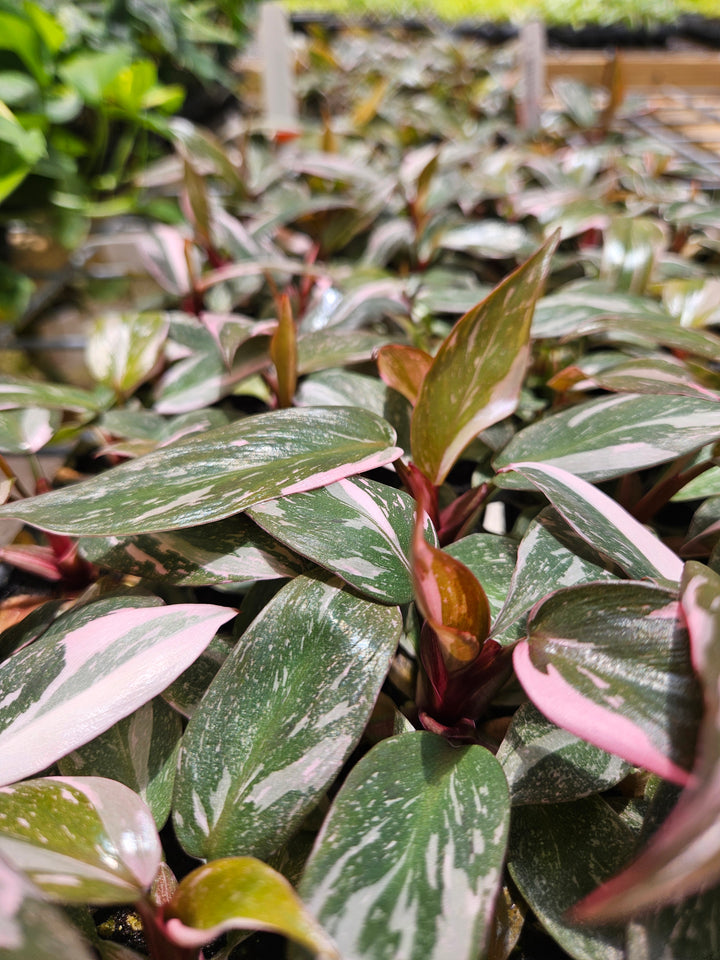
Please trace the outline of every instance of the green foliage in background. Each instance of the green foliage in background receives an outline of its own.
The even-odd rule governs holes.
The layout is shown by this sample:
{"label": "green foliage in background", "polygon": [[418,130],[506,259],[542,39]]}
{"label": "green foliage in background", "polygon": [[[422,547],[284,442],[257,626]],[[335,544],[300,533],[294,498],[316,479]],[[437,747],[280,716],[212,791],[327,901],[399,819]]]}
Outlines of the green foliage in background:
{"label": "green foliage in background", "polygon": [[634,25],[671,22],[683,13],[693,13],[710,17],[717,16],[719,12],[716,0],[399,0],[392,2],[385,0],[283,0],[288,10],[333,13],[349,18],[365,15],[381,17],[430,16],[449,21],[464,20],[476,20],[481,22],[506,21],[517,23],[533,17],[540,17],[550,24],[623,23]]}

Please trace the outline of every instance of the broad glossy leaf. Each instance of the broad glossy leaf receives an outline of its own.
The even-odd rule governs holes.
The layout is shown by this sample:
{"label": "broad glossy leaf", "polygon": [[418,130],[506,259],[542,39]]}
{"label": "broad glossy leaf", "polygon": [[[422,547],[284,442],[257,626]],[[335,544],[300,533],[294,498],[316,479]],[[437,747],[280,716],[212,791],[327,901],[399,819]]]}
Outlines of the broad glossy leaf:
{"label": "broad glossy leaf", "polygon": [[564,802],[607,790],[622,780],[633,768],[622,760],[578,738],[547,720],[530,702],[521,706],[516,712],[497,756],[507,780],[513,805]]}
{"label": "broad glossy leaf", "polygon": [[515,410],[529,357],[529,334],[533,310],[548,271],[557,240],[555,235],[525,264],[512,274],[484,300],[460,319],[442,345],[424,379],[413,415],[411,433],[414,463],[436,484],[440,484],[467,445],[483,430],[508,416]]}
{"label": "broad glossy leaf", "polygon": [[412,732],[380,742],[353,768],[335,800],[319,836],[299,887],[300,894],[338,945],[344,960],[448,960],[476,960],[487,941],[501,876],[509,819],[507,787],[499,764],[489,752],[476,745],[453,749],[444,739],[426,732]]}
{"label": "broad glossy leaf", "polygon": [[580,536],[610,562],[618,564],[630,578],[639,579],[647,577],[679,582],[682,572],[682,561],[656,537],[611,498],[586,481],[550,463],[513,463],[504,470],[517,472],[528,479],[545,494],[553,505]]}
{"label": "broad glossy leaf", "polygon": [[[249,515],[273,537],[341,577],[367,595],[381,602],[396,604],[408,603],[413,598],[413,583],[409,556],[414,520],[414,500],[404,492],[371,480],[360,477],[340,481],[323,488],[259,504],[248,510]],[[429,521],[426,525],[426,536],[435,537]]]}
{"label": "broad glossy leaf", "polygon": [[192,526],[238,513],[251,504],[282,495],[308,490],[393,461],[399,454],[392,428],[384,421],[357,408],[334,407],[275,411],[252,417],[187,438],[175,444],[119,466],[83,483],[0,508],[0,515],[19,518],[44,529],[77,534],[113,535],[145,533]]}
{"label": "broad glossy leaf", "polygon": [[532,611],[527,624],[528,639],[514,650],[514,669],[528,696],[550,720],[595,745],[680,784],[689,782],[699,715],[698,686],[687,654],[687,639],[681,627],[675,593],[647,583],[620,581],[571,587],[552,594]]}
{"label": "broad glossy leaf", "polygon": [[3,379],[0,385],[0,409],[11,409],[19,407],[41,407],[47,409],[58,409],[87,414],[93,414],[101,411],[113,401],[112,392],[104,387],[99,387],[92,391],[70,386],[3,375]]}
{"label": "broad glossy leaf", "polygon": [[567,803],[528,805],[514,808],[508,855],[508,865],[511,876],[523,896],[553,938],[576,960],[626,960],[623,928],[580,926],[567,920],[566,913],[577,899],[615,871],[625,862],[634,845],[633,833],[601,797],[593,796]]}
{"label": "broad glossy leaf", "polygon": [[[700,448],[720,437],[720,404],[708,400],[685,397],[623,394],[586,402],[539,421],[517,433],[493,463],[497,470],[525,461],[539,461],[565,470],[592,482],[607,479],[663,463]],[[526,487],[524,483],[512,475],[497,477],[501,486]]]}
{"label": "broad glossy leaf", "polygon": [[152,816],[143,801],[127,787],[113,780],[91,777],[54,777],[26,781],[0,788],[0,854],[16,867],[23,870],[47,896],[62,902],[118,903],[135,901],[150,886],[160,863],[162,851]]}
{"label": "broad glossy leaf", "polygon": [[161,313],[134,313],[118,314],[106,314],[96,321],[89,335],[85,357],[88,368],[95,379],[122,395],[128,395],[148,377],[157,363],[168,332],[169,322],[168,316]]}
{"label": "broad glossy leaf", "polygon": [[143,798],[151,811],[159,829],[164,825],[170,810],[177,757],[182,730],[181,716],[169,707],[162,698],[156,697],[91,741],[58,761],[58,766],[62,775],[106,777],[123,783]]}
{"label": "broad glossy leaf", "polygon": [[189,586],[198,586],[230,582],[243,582],[290,577],[307,569],[308,564],[242,514],[214,522],[178,531],[140,535],[128,538],[116,537],[80,537],[81,554],[96,565],[149,580]]}
{"label": "broad glossy leaf", "polygon": [[0,412],[0,453],[23,455],[37,452],[51,440],[60,422],[59,413],[45,409],[29,407],[22,409],[5,410]]}
{"label": "broad glossy leaf", "polygon": [[339,954],[330,940],[299,898],[288,881],[279,873],[261,861],[250,857],[234,857],[215,860],[194,870],[183,879],[165,911],[167,937],[180,946],[197,949],[229,930],[265,930],[283,935],[300,944],[322,960],[339,960]]}
{"label": "broad glossy leaf", "polygon": [[522,618],[533,605],[556,589],[601,580],[614,580],[618,579],[600,565],[600,558],[587,551],[585,556],[579,555],[578,549],[583,543],[572,544],[572,536],[565,524],[550,507],[540,513],[530,524],[518,548],[517,563],[510,584],[506,601],[493,625],[492,636],[505,643],[503,635],[511,631],[506,639],[511,642],[525,635]]}
{"label": "broad glossy leaf", "polygon": [[189,723],[184,737],[176,791],[175,824],[181,843],[191,854],[211,858],[242,852],[264,857],[287,839],[337,773],[359,739],[386,674],[403,625],[397,608],[380,606],[324,582],[299,576],[276,594],[250,626],[224,664]]}
{"label": "broad glossy leaf", "polygon": [[13,655],[0,666],[0,711],[0,782],[7,783],[34,774],[104,731],[161,692],[171,682],[200,655],[220,626],[234,616],[234,610],[209,604],[182,604],[147,608],[130,605],[92,616],[92,609],[81,608],[56,621],[35,643]]}
{"label": "broad glossy leaf", "polygon": [[692,561],[687,564],[682,584],[681,603],[689,632],[693,665],[703,688],[704,714],[698,741],[698,752],[691,784],[681,796],[676,807],[637,860],[625,871],[611,880],[580,904],[576,912],[579,917],[594,919],[631,917],[639,910],[662,903],[674,902],[717,884],[720,879],[720,841],[718,834],[720,767],[720,617],[718,611],[720,576],[702,564]]}
{"label": "broad glossy leaf", "polygon": [[7,960],[93,960],[94,956],[76,928],[65,918],[58,908],[46,902],[37,888],[20,872],[14,869],[5,860],[0,860],[0,954]]}

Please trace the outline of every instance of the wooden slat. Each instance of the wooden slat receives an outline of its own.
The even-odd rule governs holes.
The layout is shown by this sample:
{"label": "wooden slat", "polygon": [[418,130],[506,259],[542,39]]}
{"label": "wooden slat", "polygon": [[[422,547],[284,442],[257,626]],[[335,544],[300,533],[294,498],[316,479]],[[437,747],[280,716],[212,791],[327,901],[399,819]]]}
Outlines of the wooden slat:
{"label": "wooden slat", "polygon": [[[676,53],[623,51],[616,54],[624,85],[628,88],[643,87],[676,86],[684,88],[717,88],[720,92],[720,55],[712,53],[674,54]],[[601,51],[586,51],[567,53],[553,52],[548,53],[546,60],[546,71],[548,83],[559,77],[566,77],[577,80],[591,86],[602,86],[608,83],[614,55]]]}

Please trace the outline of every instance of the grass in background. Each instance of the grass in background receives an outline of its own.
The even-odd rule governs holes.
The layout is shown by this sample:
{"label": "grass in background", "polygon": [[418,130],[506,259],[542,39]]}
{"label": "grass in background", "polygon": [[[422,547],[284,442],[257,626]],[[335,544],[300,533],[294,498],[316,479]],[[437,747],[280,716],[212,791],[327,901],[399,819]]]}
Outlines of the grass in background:
{"label": "grass in background", "polygon": [[285,0],[285,6],[292,11],[335,13],[350,17],[372,15],[384,18],[398,16],[430,16],[449,21],[472,19],[483,21],[519,21],[537,15],[549,23],[566,23],[570,24],[623,22],[629,25],[647,25],[659,22],[670,22],[683,13],[696,13],[709,17],[720,16],[720,0],[399,0],[392,2],[385,0]]}

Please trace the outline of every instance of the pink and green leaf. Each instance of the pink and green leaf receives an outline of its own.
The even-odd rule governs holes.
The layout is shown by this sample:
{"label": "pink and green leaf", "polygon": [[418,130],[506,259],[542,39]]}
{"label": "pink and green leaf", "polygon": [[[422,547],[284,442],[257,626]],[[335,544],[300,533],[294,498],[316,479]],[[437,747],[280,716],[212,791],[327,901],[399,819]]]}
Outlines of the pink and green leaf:
{"label": "pink and green leaf", "polygon": [[525,264],[508,277],[484,300],[459,320],[440,348],[423,381],[412,419],[411,444],[415,463],[436,486],[441,483],[468,444],[483,430],[513,413],[517,405],[529,358],[529,333],[534,307],[542,289],[558,239],[556,234]]}
{"label": "pink and green leaf", "polygon": [[309,564],[242,514],[200,526],[162,533],[142,534],[132,537],[80,537],[80,551],[85,558],[100,567],[157,582],[173,583],[185,586],[199,586],[230,582],[238,583],[290,577],[307,570]]}
{"label": "pink and green leaf", "polygon": [[82,608],[55,622],[41,638],[0,665],[0,689],[4,692],[0,720],[0,770],[3,784],[32,775],[98,735],[157,695],[200,655],[221,625],[236,615],[230,608],[204,604],[180,604],[168,606],[126,606],[92,617],[92,609]]}
{"label": "pink and green leaf", "polygon": [[[269,534],[295,551],[337,574],[367,595],[381,602],[395,604],[409,603],[413,596],[410,550],[414,520],[414,501],[404,492],[371,480],[360,477],[347,479],[316,490],[262,503],[248,510],[250,517]],[[427,522],[424,535],[435,543],[435,532]]]}
{"label": "pink and green leaf", "polygon": [[716,885],[720,879],[720,842],[717,825],[720,814],[720,645],[720,576],[702,564],[692,561],[687,564],[682,583],[680,602],[689,633],[692,662],[703,690],[704,714],[698,738],[698,750],[691,784],[682,794],[676,806],[642,853],[627,869],[584,899],[573,912],[578,919],[603,920],[632,917],[637,911],[680,900]]}
{"label": "pink and green leaf", "polygon": [[492,626],[492,635],[502,643],[511,643],[525,636],[524,615],[537,603],[555,590],[577,584],[618,579],[601,566],[601,559],[595,552],[581,550],[584,544],[567,526],[551,507],[547,507],[531,522],[519,546],[516,566],[512,576],[505,602]]}
{"label": "pink and green leaf", "polygon": [[185,439],[68,488],[1,507],[0,515],[18,518],[43,529],[79,535],[131,535],[193,526],[236,514],[252,504],[279,496],[312,489],[393,461],[402,452],[394,445],[395,435],[390,425],[379,417],[354,407],[288,409],[247,418]]}
{"label": "pink and green leaf", "polygon": [[[539,461],[562,469],[592,482],[596,482],[667,462],[716,441],[720,436],[720,403],[691,397],[621,394],[589,401],[541,420],[518,432],[494,461],[495,470],[501,470],[514,463]],[[527,484],[512,474],[503,474],[497,478],[498,485],[527,488]]]}
{"label": "pink and green leaf", "polygon": [[6,454],[25,455],[37,452],[49,443],[60,424],[60,412],[33,407],[27,407],[22,409],[12,409],[0,411],[0,451]]}
{"label": "pink and green leaf", "polygon": [[546,495],[552,504],[579,535],[609,561],[620,566],[628,576],[634,579],[650,577],[679,583],[682,572],[682,561],[667,547],[615,501],[590,483],[553,464],[527,462],[511,464],[503,469],[503,473],[516,472],[529,480]]}
{"label": "pink and green leaf", "polygon": [[182,844],[190,854],[210,858],[246,853],[264,858],[286,840],[331,782],[359,740],[390,665],[403,626],[398,608],[378,605],[331,584],[298,576],[277,593],[243,634],[193,714],[183,740],[174,807],[175,829]]}
{"label": "pink and green leaf", "polygon": [[14,869],[4,860],[0,858],[0,951],[7,960],[94,960],[94,956],[78,931],[55,906],[47,902],[38,889],[19,871]]}
{"label": "pink and green leaf", "polygon": [[104,777],[123,783],[140,796],[149,807],[159,830],[165,824],[170,811],[178,751],[182,732],[181,717],[162,698],[157,697],[143,705],[100,735],[58,761],[58,767],[63,775],[73,777],[85,776]]}
{"label": "pink and green leaf", "polygon": [[699,718],[698,689],[686,649],[675,593],[644,582],[620,581],[570,587],[550,595],[532,610],[527,625],[528,640],[514,648],[514,669],[529,698],[552,722],[608,752],[683,785],[690,783]]}
{"label": "pink and green leaf", "polygon": [[165,314],[149,313],[107,314],[96,321],[89,335],[85,355],[87,367],[97,382],[113,389],[118,395],[128,395],[147,379],[157,364],[168,333],[169,321]]}

